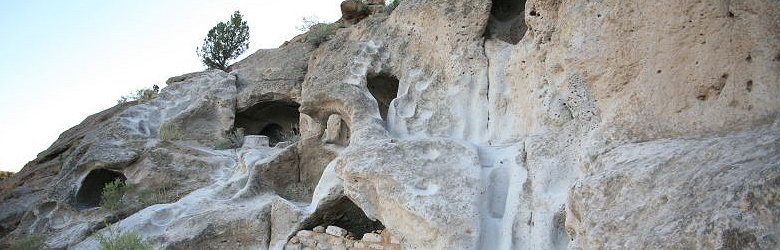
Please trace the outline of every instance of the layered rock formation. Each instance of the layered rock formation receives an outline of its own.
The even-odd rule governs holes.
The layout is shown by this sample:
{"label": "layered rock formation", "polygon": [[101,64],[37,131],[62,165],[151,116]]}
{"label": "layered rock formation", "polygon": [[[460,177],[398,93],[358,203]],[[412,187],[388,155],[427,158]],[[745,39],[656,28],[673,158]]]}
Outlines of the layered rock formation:
{"label": "layered rock formation", "polygon": [[[377,13],[314,44],[297,38],[277,49],[261,50],[229,68],[229,72],[205,71],[172,78],[156,99],[143,104],[123,104],[94,115],[68,131],[17,174],[3,183],[0,209],[0,236],[5,247],[34,235],[43,235],[48,248],[95,249],[99,234],[133,232],[160,248],[293,249],[307,247],[361,249],[381,231],[381,243],[406,249],[628,249],[640,248],[776,249],[780,241],[780,3],[770,0],[728,1],[689,1],[405,0],[389,15]],[[119,210],[98,207],[105,184],[119,178],[129,185]],[[218,150],[214,147],[240,127],[251,136],[241,148]],[[342,228],[355,240],[312,231],[330,226]],[[158,194],[155,199],[144,198],[149,192]]]}

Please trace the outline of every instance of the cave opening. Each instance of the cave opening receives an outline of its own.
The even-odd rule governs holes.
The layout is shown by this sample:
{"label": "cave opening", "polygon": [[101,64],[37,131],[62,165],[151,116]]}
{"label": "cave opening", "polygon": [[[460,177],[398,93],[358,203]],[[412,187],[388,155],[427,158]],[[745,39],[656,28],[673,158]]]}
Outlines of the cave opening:
{"label": "cave opening", "polygon": [[344,196],[332,202],[330,202],[319,207],[307,220],[303,222],[303,229],[312,230],[314,227],[321,226],[325,227],[330,226],[337,226],[346,230],[354,235],[355,239],[361,240],[365,233],[370,233],[379,230],[384,230],[385,226],[378,220],[375,221],[368,218],[362,210],[346,196]]}
{"label": "cave opening", "polygon": [[106,184],[110,183],[118,179],[125,182],[128,179],[122,173],[105,169],[97,169],[91,171],[83,180],[76,195],[76,202],[75,206],[79,208],[89,208],[98,207],[100,204],[101,197]]}
{"label": "cave opening", "polygon": [[268,137],[270,145],[273,146],[280,142],[289,141],[295,141],[299,135],[299,119],[300,115],[298,109],[300,105],[293,101],[264,101],[256,104],[236,114],[234,127],[239,128],[244,128],[244,135],[263,135]]}
{"label": "cave opening", "polygon": [[367,87],[369,91],[377,102],[379,109],[380,114],[383,120],[387,121],[387,116],[389,109],[391,103],[397,96],[399,85],[399,81],[396,77],[388,75],[375,75],[367,78]]}
{"label": "cave opening", "polygon": [[507,43],[516,44],[522,39],[526,32],[527,26],[525,22],[524,15],[526,0],[493,0],[488,25],[485,32],[485,37],[491,39],[498,39]]}

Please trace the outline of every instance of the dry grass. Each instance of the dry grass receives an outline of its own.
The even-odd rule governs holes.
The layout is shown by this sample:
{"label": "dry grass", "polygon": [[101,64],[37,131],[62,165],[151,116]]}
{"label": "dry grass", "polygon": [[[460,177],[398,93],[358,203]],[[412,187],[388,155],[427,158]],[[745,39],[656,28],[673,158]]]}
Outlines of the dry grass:
{"label": "dry grass", "polygon": [[3,180],[9,178],[15,174],[16,173],[4,171],[0,171],[0,180]]}
{"label": "dry grass", "polygon": [[15,173],[12,172],[0,171],[0,197],[3,197],[6,193],[11,191],[14,187],[14,183],[12,181],[8,181]]}

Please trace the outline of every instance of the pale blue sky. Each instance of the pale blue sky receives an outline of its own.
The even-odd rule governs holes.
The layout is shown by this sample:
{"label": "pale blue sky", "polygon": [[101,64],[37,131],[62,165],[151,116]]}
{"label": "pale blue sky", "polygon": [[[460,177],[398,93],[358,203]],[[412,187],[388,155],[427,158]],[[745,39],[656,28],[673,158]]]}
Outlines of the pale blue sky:
{"label": "pale blue sky", "polygon": [[162,87],[166,78],[204,69],[195,53],[208,30],[218,22],[227,20],[234,10],[240,10],[250,26],[250,48],[244,57],[261,48],[275,48],[299,33],[296,29],[304,16],[315,16],[324,21],[335,21],[340,17],[339,0],[280,1],[276,0],[155,0],[73,0],[69,1],[31,0],[0,0],[0,115],[0,170],[16,171],[55,141],[60,133],[82,121],[87,116],[115,105],[118,98],[137,89],[157,84]]}

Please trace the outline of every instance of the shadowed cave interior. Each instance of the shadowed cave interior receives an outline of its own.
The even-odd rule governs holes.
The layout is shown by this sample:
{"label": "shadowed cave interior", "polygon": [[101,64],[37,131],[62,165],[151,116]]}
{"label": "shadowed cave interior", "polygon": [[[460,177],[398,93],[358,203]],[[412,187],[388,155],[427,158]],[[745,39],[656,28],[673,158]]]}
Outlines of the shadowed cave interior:
{"label": "shadowed cave interior", "polygon": [[91,171],[83,180],[76,195],[75,207],[84,209],[88,208],[99,207],[102,193],[106,184],[118,179],[125,181],[127,179],[122,173],[105,169],[97,169]]}
{"label": "shadowed cave interior", "polygon": [[[525,6],[526,0],[493,0],[493,4],[491,8],[491,13],[485,33],[485,37],[491,39],[498,39],[507,43],[516,44],[523,38],[527,29],[524,17]],[[539,14],[533,11],[532,15],[537,15]]]}
{"label": "shadowed cave interior", "polygon": [[379,221],[374,221],[368,218],[363,211],[348,198],[344,196],[335,201],[322,206],[309,217],[303,224],[303,229],[310,230],[317,226],[337,226],[346,230],[354,235],[357,240],[361,239],[365,233],[369,233],[378,230],[382,230],[386,227]]}
{"label": "shadowed cave interior", "polygon": [[395,77],[387,75],[378,75],[374,76],[369,76],[367,79],[367,87],[369,91],[377,102],[379,109],[380,114],[383,120],[387,121],[387,116],[389,109],[391,103],[397,96],[399,85],[399,80]]}
{"label": "shadowed cave interior", "polygon": [[245,135],[263,135],[268,136],[270,145],[273,146],[280,142],[287,141],[293,141],[299,134],[299,104],[292,101],[264,101],[256,104],[236,114],[235,123],[235,128],[244,128]]}

